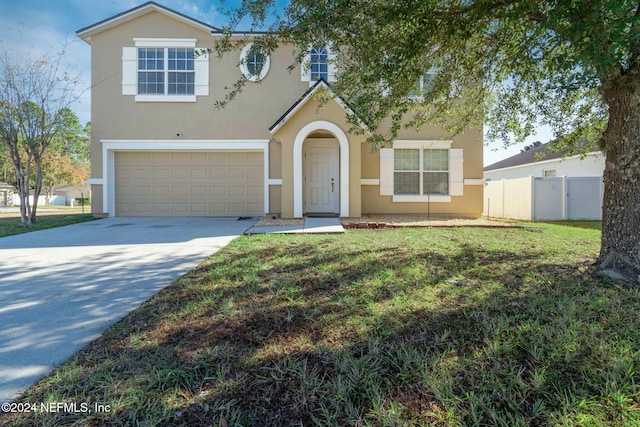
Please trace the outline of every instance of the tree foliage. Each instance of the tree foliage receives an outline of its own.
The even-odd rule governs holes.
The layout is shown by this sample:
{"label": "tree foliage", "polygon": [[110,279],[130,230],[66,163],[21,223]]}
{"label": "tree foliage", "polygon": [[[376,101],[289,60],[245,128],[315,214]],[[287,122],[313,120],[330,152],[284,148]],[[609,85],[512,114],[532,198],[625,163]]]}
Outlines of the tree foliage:
{"label": "tree foliage", "polygon": [[[66,126],[69,122],[69,107],[76,98],[77,76],[71,74],[63,65],[65,54],[64,49],[56,55],[33,59],[24,54],[5,51],[0,54],[0,142],[9,156],[15,177],[15,184],[21,200],[21,219],[24,224],[32,224],[36,221],[37,201],[42,189],[43,175],[42,165],[46,150],[55,142],[61,140],[61,135],[67,131]],[[33,206],[29,200],[29,193],[33,188]]]}
{"label": "tree foliage", "polygon": [[[640,208],[639,184],[640,178],[640,5],[637,0],[573,0],[569,1],[533,0],[327,0],[323,1],[293,0],[281,13],[274,0],[244,0],[241,7],[233,12],[228,34],[247,16],[252,17],[253,27],[264,29],[267,20],[275,21],[260,41],[268,52],[280,43],[290,43],[297,47],[297,63],[313,46],[331,43],[338,55],[339,75],[333,89],[349,101],[374,133],[369,142],[380,144],[393,138],[401,126],[420,126],[426,123],[435,124],[455,134],[470,126],[488,125],[488,137],[509,144],[522,141],[540,125],[550,125],[560,143],[556,147],[578,151],[578,138],[598,139],[600,148],[607,156],[601,267],[618,269],[634,279],[640,274]],[[418,101],[406,97],[426,70],[435,70],[436,76]],[[231,48],[228,38],[215,46],[221,55]]]}

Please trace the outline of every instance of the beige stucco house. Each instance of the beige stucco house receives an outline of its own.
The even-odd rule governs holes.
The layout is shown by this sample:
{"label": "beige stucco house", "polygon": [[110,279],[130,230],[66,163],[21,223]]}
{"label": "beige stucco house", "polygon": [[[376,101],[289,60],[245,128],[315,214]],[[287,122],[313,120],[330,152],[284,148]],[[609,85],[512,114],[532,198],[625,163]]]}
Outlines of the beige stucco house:
{"label": "beige stucco house", "polygon": [[[434,127],[425,126],[419,131],[404,129],[392,146],[373,152],[366,142],[366,125],[360,135],[351,134],[346,115],[355,114],[345,102],[331,92],[331,82],[335,80],[336,68],[329,48],[315,48],[302,66],[287,70],[294,61],[293,47],[284,45],[268,56],[251,49],[251,34],[239,34],[233,38],[247,41],[241,48],[219,59],[216,55],[198,55],[193,52],[212,47],[216,38],[223,36],[219,29],[152,2],[147,3],[77,31],[78,36],[91,45],[92,113],[92,211],[110,216],[250,216],[277,213],[288,219],[313,213],[356,217],[366,214],[393,213],[426,213],[477,217],[482,214],[483,170],[481,128],[451,138]],[[239,78],[247,78],[243,91],[223,109],[213,107]],[[327,90],[331,98],[319,108],[316,94]]]}

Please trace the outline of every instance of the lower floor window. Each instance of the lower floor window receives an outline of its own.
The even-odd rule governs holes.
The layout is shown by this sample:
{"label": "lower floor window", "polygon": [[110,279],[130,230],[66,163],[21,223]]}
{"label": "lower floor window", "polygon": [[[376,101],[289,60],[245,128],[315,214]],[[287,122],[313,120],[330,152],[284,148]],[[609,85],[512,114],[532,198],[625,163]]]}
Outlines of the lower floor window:
{"label": "lower floor window", "polygon": [[449,157],[447,149],[415,149],[394,149],[394,195],[449,195],[449,170],[448,159]]}

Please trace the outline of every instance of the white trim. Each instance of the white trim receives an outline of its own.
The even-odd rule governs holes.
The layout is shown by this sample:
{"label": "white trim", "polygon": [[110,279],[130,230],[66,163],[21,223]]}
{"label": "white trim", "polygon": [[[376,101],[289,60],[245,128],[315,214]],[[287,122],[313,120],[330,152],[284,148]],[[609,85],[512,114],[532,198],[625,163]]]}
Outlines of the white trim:
{"label": "white trim", "polygon": [[361,185],[380,185],[380,179],[368,179],[362,178],[361,181]]}
{"label": "white trim", "polygon": [[92,34],[96,34],[102,31],[102,28],[107,29],[117,25],[118,21],[126,22],[139,16],[147,15],[146,9],[151,9],[172,17],[202,30],[210,32],[215,30],[215,27],[209,26],[180,14],[178,14],[162,6],[155,4],[149,4],[145,6],[132,9],[120,15],[117,15],[103,22],[87,27],[80,32],[76,33],[78,37],[86,41],[90,40]]}
{"label": "white trim", "polygon": [[[354,111],[339,98],[327,84],[323,81],[319,83],[315,82],[317,86],[306,95],[303,99],[298,101],[294,108],[283,117],[277,123],[270,131],[272,135],[278,132],[280,128],[304,106],[321,87],[329,91],[332,98],[347,114],[356,116],[355,115]],[[358,123],[369,136],[371,133],[365,123],[358,119]]]}
{"label": "white trim", "polygon": [[268,179],[267,182],[268,185],[272,185],[276,186],[277,185],[282,185],[282,179]]}
{"label": "white trim", "polygon": [[453,142],[453,140],[394,140],[393,144],[393,148],[404,149],[450,149]]}
{"label": "white trim", "polygon": [[197,100],[196,95],[135,95],[135,102],[172,102],[179,103],[196,102]]}
{"label": "white trim", "polygon": [[451,202],[451,196],[447,195],[394,195],[392,199],[393,202]]}
{"label": "white trim", "polygon": [[240,63],[239,67],[241,72],[246,79],[251,82],[258,82],[264,79],[268,73],[270,66],[270,55],[264,53],[265,61],[263,67],[259,75],[254,74],[250,73],[247,64],[247,57],[250,52],[254,42],[249,42],[242,50],[240,56]]}
{"label": "white trim", "polygon": [[87,184],[92,185],[103,185],[103,178],[91,178],[87,179]]}
{"label": "white trim", "polygon": [[318,120],[310,123],[303,127],[296,135],[293,148],[293,188],[294,218],[303,218],[303,169],[302,165],[303,161],[302,150],[305,139],[313,132],[319,130],[327,131],[333,134],[338,140],[340,153],[340,217],[349,217],[349,147],[348,138],[341,128],[334,123],[322,120]]}
{"label": "white trim", "polygon": [[133,38],[136,47],[139,48],[151,47],[162,48],[195,48],[198,40],[194,38]]}
{"label": "white trim", "polygon": [[484,185],[486,184],[486,180],[483,178],[469,179],[471,178],[465,178],[464,181],[464,185]]}
{"label": "white trim", "polygon": [[103,187],[103,209],[108,216],[115,216],[115,152],[120,151],[229,151],[263,152],[264,164],[264,208],[266,213],[269,207],[268,169],[269,163],[269,139],[255,139],[237,140],[223,139],[197,140],[191,139],[189,140],[100,140],[102,147],[103,171],[103,178],[99,179]]}

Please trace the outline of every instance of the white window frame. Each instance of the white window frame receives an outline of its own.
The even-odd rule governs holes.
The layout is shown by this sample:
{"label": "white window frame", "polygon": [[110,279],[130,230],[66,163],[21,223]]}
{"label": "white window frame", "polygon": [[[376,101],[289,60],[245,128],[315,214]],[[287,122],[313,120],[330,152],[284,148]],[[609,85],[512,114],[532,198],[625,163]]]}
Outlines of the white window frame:
{"label": "white window frame", "polygon": [[[425,90],[428,86],[434,80],[437,75],[437,71],[435,68],[431,68],[426,72],[422,75],[421,75],[417,84],[417,93],[412,93],[415,91],[410,92],[410,94],[406,97],[409,99],[419,101],[424,101],[424,97],[423,94]],[[426,76],[432,76],[429,82],[427,82]]]}
{"label": "white window frame", "polygon": [[[198,96],[209,96],[209,56],[207,52],[194,58],[194,95],[152,95],[138,94],[138,48],[191,48],[196,49],[197,39],[184,38],[179,39],[167,38],[133,38],[135,47],[123,47],[122,65],[123,69],[122,84],[122,91],[123,95],[135,95],[135,102],[196,102]],[[165,49],[165,73],[168,67],[168,59],[167,52]],[[169,81],[165,81],[166,88]]]}
{"label": "white window frame", "polygon": [[[452,202],[451,196],[463,195],[464,178],[463,180],[463,149],[455,148],[451,148],[453,141],[411,140],[403,140],[399,141],[394,141],[392,148],[384,148],[380,150],[380,195],[392,196],[392,202]],[[417,149],[421,150],[421,160],[423,156],[422,150],[429,149],[448,149],[449,195],[394,195],[394,174],[395,170],[394,159],[394,149]],[[422,182],[420,187],[422,190]]]}
{"label": "white window frame", "polygon": [[[553,169],[543,169],[543,177],[556,177],[557,175],[557,171],[554,167]],[[547,174],[551,172],[553,174]]]}
{"label": "white window frame", "polygon": [[324,48],[327,50],[328,82],[335,82],[337,78],[336,56],[333,52],[332,48],[330,44],[327,44],[323,46],[310,47],[308,52],[303,59],[301,65],[301,81],[308,82],[310,87],[314,85],[319,80],[313,80],[311,74],[311,50],[318,48]]}
{"label": "white window frame", "polygon": [[265,60],[260,74],[252,74],[249,70],[247,63],[248,63],[250,53],[252,52],[253,42],[249,42],[242,50],[240,56],[240,62],[239,66],[241,72],[246,79],[251,82],[258,82],[264,79],[268,73],[270,68],[270,55],[263,53],[261,53],[265,56]]}

